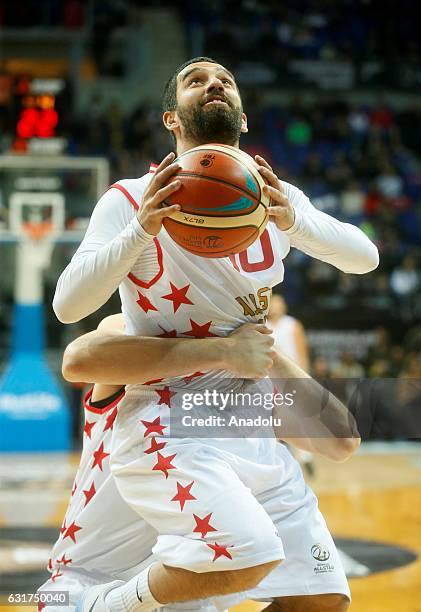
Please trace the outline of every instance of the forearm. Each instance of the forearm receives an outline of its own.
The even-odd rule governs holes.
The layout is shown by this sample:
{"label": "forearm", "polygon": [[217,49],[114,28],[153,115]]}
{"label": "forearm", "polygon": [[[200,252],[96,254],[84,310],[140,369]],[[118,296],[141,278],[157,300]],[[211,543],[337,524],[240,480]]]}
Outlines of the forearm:
{"label": "forearm", "polygon": [[295,390],[293,405],[289,408],[282,406],[275,408],[276,416],[281,416],[282,427],[276,432],[280,438],[302,449],[317,453],[336,461],[342,461],[348,458],[358,447],[360,441],[354,418],[343,403],[298,366],[286,357],[279,353],[275,356],[271,374],[271,379],[281,379],[288,387],[289,392]]}
{"label": "forearm", "polygon": [[53,302],[53,308],[59,320],[64,323],[70,323],[78,321],[100,308],[107,301],[130,271],[136,260],[149,243],[151,238],[142,230],[135,217],[115,238],[93,251],[94,245],[87,243],[76,254],[59,278]]}
{"label": "forearm", "polygon": [[63,375],[68,380],[107,384],[136,384],[155,379],[188,374],[198,371],[225,368],[227,355],[228,343],[226,338],[221,338],[197,340],[182,338],[167,339],[146,337],[105,335],[101,332],[95,331],[76,340],[67,347],[63,360]]}
{"label": "forearm", "polygon": [[343,223],[324,213],[313,208],[312,210],[296,210],[296,217],[295,222],[291,229],[286,232],[289,236],[291,245],[311,256],[334,266],[343,272],[359,274],[370,272],[378,266],[379,260],[378,251],[376,247],[360,229],[348,223]]}

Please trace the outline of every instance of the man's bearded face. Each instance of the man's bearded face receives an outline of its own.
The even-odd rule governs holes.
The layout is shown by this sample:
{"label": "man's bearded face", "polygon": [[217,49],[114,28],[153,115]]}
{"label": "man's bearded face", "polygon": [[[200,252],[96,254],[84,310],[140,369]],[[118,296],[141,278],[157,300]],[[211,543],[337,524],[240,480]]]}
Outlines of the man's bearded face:
{"label": "man's bearded face", "polygon": [[177,113],[182,126],[185,138],[194,142],[198,145],[213,142],[231,145],[235,145],[239,140],[241,132],[242,109],[241,105],[236,107],[225,97],[223,101],[216,100],[208,102],[214,96],[222,97],[222,94],[208,94],[204,99],[189,106],[177,105]]}

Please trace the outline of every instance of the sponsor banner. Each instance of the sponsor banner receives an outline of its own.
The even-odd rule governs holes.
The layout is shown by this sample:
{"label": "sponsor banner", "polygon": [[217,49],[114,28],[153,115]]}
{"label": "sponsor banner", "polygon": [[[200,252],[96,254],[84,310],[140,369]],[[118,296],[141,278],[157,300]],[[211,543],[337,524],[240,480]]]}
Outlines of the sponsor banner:
{"label": "sponsor banner", "polygon": [[8,365],[0,382],[0,452],[21,451],[27,452],[36,451],[64,451],[70,448],[70,417],[66,401],[60,385],[40,354],[36,352],[17,353]]}

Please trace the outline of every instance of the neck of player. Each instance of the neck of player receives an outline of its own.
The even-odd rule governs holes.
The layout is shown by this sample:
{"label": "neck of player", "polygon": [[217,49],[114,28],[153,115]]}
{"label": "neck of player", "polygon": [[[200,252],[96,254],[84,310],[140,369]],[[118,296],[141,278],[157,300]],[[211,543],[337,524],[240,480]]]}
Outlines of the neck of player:
{"label": "neck of player", "polygon": [[[176,148],[177,156],[179,156],[183,153],[198,146],[206,144],[211,144],[204,142],[197,142],[186,140],[177,140],[177,144]],[[216,144],[224,144],[232,146],[239,149],[239,141],[238,141],[234,143],[219,142]],[[214,145],[217,141],[212,141]]]}

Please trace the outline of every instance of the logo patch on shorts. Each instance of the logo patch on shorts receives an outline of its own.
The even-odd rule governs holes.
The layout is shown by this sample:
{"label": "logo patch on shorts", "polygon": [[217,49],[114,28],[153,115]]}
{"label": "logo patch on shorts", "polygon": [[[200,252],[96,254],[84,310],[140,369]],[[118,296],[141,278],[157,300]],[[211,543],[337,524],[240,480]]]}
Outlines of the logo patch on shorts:
{"label": "logo patch on shorts", "polygon": [[314,559],[318,562],[314,568],[314,571],[316,574],[329,573],[333,572],[335,568],[333,564],[327,563],[330,557],[330,552],[328,547],[324,544],[316,543],[311,548],[311,553]]}

